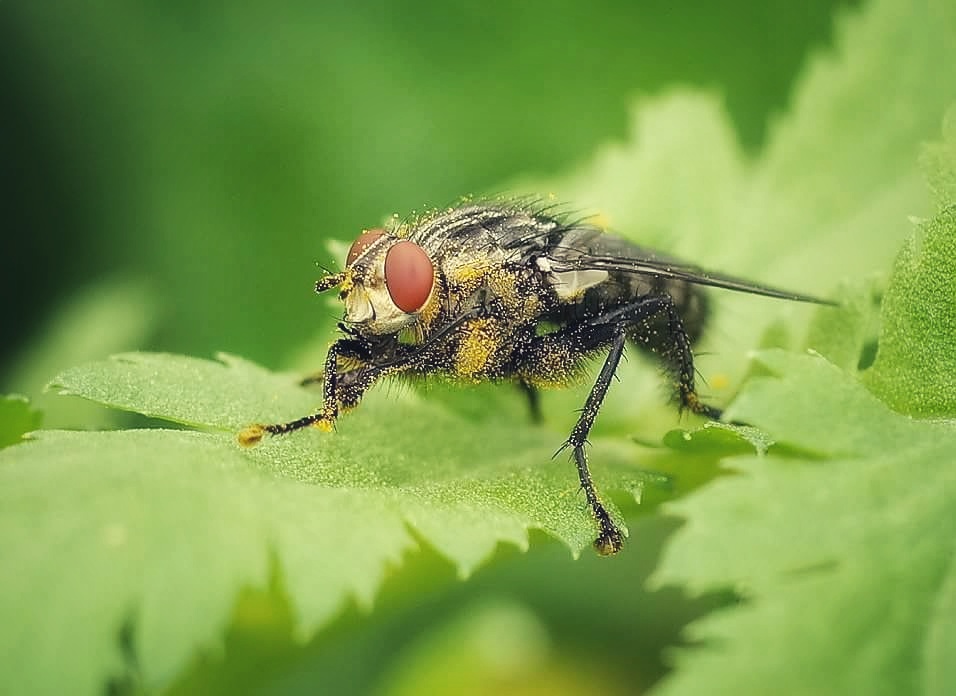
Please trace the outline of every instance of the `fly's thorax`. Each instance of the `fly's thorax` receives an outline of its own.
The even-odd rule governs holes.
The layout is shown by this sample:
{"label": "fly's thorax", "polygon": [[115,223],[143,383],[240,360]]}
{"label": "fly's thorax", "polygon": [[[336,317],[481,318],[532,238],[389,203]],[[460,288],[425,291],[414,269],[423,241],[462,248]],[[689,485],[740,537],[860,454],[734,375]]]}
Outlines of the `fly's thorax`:
{"label": "fly's thorax", "polygon": [[450,308],[467,309],[480,305],[506,322],[520,322],[524,319],[531,320],[539,311],[541,304],[540,288],[535,286],[526,264],[520,264],[520,251],[497,248],[474,250],[463,250],[443,260],[441,274],[446,284],[446,297]]}
{"label": "fly's thorax", "polygon": [[468,246],[438,254],[443,277],[447,279],[449,292],[459,295],[467,295],[475,291],[479,287],[487,284],[490,277],[500,271],[506,264],[508,257],[504,250],[499,247],[484,247],[476,245],[474,247]]}
{"label": "fly's thorax", "polygon": [[381,230],[371,230],[363,233],[350,248],[339,295],[345,307],[345,320],[361,333],[372,335],[396,334],[411,328],[434,312],[433,308],[438,300],[438,282],[434,263],[426,251],[412,242]]}

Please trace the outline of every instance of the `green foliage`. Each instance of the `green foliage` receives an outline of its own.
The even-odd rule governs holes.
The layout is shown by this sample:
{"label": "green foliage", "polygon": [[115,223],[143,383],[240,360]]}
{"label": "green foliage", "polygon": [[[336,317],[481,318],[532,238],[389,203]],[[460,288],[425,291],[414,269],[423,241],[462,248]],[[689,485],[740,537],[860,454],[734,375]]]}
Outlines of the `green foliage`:
{"label": "green foliage", "polygon": [[934,218],[919,224],[917,231],[906,243],[896,261],[894,273],[885,293],[879,348],[873,368],[867,374],[867,385],[891,406],[904,413],[923,416],[951,416],[956,410],[956,352],[951,341],[956,334],[956,245],[956,202]]}
{"label": "green foliage", "polygon": [[40,412],[32,408],[28,400],[21,396],[14,395],[0,397],[0,449],[21,441],[24,434],[39,428],[42,419]]}
{"label": "green foliage", "polygon": [[[688,520],[667,551],[655,579],[701,589],[730,586],[750,600],[741,608],[708,617],[693,627],[693,637],[722,647],[685,653],[661,693],[764,693],[783,683],[789,693],[944,694],[956,683],[956,638],[952,620],[956,599],[956,516],[956,436],[953,374],[956,339],[954,316],[956,217],[944,198],[939,215],[918,225],[898,256],[883,302],[879,348],[874,366],[860,376],[853,361],[840,368],[817,354],[801,356],[777,351],[760,352],[755,358],[771,375],[750,379],[727,415],[768,431],[784,449],[774,456],[728,458],[725,463],[736,474],[666,508]],[[833,345],[859,344],[861,307],[870,305],[866,289],[816,328],[843,321],[850,331]],[[956,158],[937,160],[928,173],[932,181],[941,181],[956,163]],[[927,414],[948,420],[915,420]],[[931,146],[938,153],[949,144]]]}
{"label": "green foliage", "polygon": [[44,425],[48,428],[95,428],[116,427],[118,414],[79,399],[64,399],[45,391],[50,379],[66,365],[78,364],[141,345],[155,329],[157,309],[156,298],[145,283],[128,278],[112,277],[84,289],[63,304],[25,352],[17,359],[9,370],[6,381],[10,391],[25,394],[44,415]]}
{"label": "green foliage", "polygon": [[[330,434],[307,431],[242,450],[234,437],[242,425],[295,418],[316,408],[317,393],[297,386],[298,374],[278,374],[225,354],[218,362],[160,353],[125,353],[60,372],[54,383],[59,392],[172,423],[179,428],[80,432],[48,429],[0,455],[0,692],[93,694],[105,689],[204,693],[259,689],[264,693],[375,691],[381,693],[464,692],[463,680],[501,690],[505,658],[523,655],[522,690],[628,692],[647,687],[663,673],[662,651],[682,644],[664,693],[942,693],[954,680],[956,580],[953,573],[956,434],[953,429],[954,284],[953,116],[945,120],[943,141],[921,149],[936,208],[916,165],[922,141],[935,135],[956,83],[956,7],[942,0],[905,3],[882,0],[840,22],[835,51],[811,61],[759,159],[748,158],[715,98],[685,89],[639,103],[630,137],[559,180],[515,185],[599,211],[616,230],[709,267],[838,299],[840,308],[811,307],[715,293],[713,325],[698,362],[707,393],[747,426],[723,424],[662,434],[675,423],[654,373],[633,359],[622,371],[594,432],[594,476],[632,532],[622,558],[570,560],[589,546],[594,532],[570,464],[550,459],[582,399],[581,388],[545,395],[546,426],[531,426],[503,388],[464,395],[446,386],[376,390]],[[132,321],[104,338],[111,345],[145,329],[134,320],[147,299],[124,306],[111,294],[93,307]],[[0,422],[13,439],[31,428],[23,402],[7,401],[14,414]],[[259,331],[252,314],[229,305],[239,335]],[[241,253],[210,241],[207,257],[229,266]],[[172,192],[190,200],[206,173],[198,169]],[[175,229],[192,208],[170,204],[162,227]],[[197,298],[188,327],[211,315],[213,298]],[[682,625],[722,605],[693,626],[691,645],[678,636]],[[161,163],[185,150],[165,143],[153,155]],[[292,246],[279,245],[266,256],[283,265]],[[287,269],[256,274],[264,288]],[[757,345],[787,348],[760,351],[749,366],[745,354]],[[657,588],[640,588],[654,566]],[[912,234],[906,216],[925,216]],[[489,634],[508,638],[488,648]]]}
{"label": "green foliage", "polygon": [[[597,144],[626,134],[628,104],[635,93],[652,94],[673,83],[723,86],[735,126],[750,149],[763,142],[767,114],[782,109],[807,47],[826,43],[833,8],[860,0],[809,0],[796,7],[785,1],[699,5],[680,13],[661,3],[642,4],[619,0],[534,0],[493,8],[467,2],[444,4],[406,0],[369,4],[295,1],[279,11],[269,3],[177,4],[155,0],[141,2],[64,0],[57,3],[4,3],[0,20],[0,78],[10,90],[3,120],[17,181],[11,201],[24,218],[22,228],[8,222],[8,241],[26,248],[10,257],[37,261],[15,266],[21,284],[35,284],[36,267],[55,269],[28,295],[62,299],[67,288],[122,266],[148,276],[163,299],[159,348],[203,356],[224,349],[274,365],[331,325],[308,293],[318,263],[331,264],[324,241],[349,238],[393,212],[449,203],[461,195],[496,188],[516,172],[553,172],[586,158]],[[12,308],[31,320],[36,315],[18,302]]]}
{"label": "green foliage", "polygon": [[[99,433],[44,432],[26,446],[13,449],[0,468],[3,564],[19,571],[4,580],[0,614],[17,617],[22,633],[3,633],[2,654],[18,656],[2,677],[8,685],[35,683],[39,692],[51,691],[65,676],[88,691],[114,666],[118,629],[126,620],[136,624],[136,651],[147,684],[180,671],[197,645],[209,644],[223,629],[240,588],[267,584],[271,561],[280,567],[300,636],[310,637],[352,598],[369,606],[388,567],[417,545],[408,528],[454,563],[465,577],[504,540],[526,549],[528,528],[539,528],[562,540],[575,554],[589,546],[595,533],[570,465],[549,459],[561,435],[528,427],[499,436],[507,425],[497,418],[476,426],[409,393],[396,398],[379,391],[330,436],[316,431],[270,440],[251,450],[240,449],[234,433],[245,423],[286,419],[313,408],[316,396],[289,376],[278,376],[231,357],[219,363],[167,355],[129,354],[64,372],[53,383],[63,392],[204,429],[205,433],[158,430],[136,430]],[[98,633],[53,673],[33,670],[66,652],[74,637],[55,626],[87,621]],[[610,471],[596,467],[604,486],[639,493],[645,476],[621,463]],[[68,581],[49,575],[49,556],[71,570]],[[597,443],[594,454],[606,462],[623,458]],[[22,598],[39,589],[45,601],[22,604]],[[23,520],[34,520],[30,539],[18,533]],[[38,537],[50,555],[36,554]]]}
{"label": "green foliage", "polygon": [[819,357],[766,352],[757,357],[775,376],[753,379],[734,404],[733,415],[773,433],[780,443],[807,454],[803,456],[736,457],[725,462],[738,475],[722,479],[667,509],[688,520],[668,548],[656,578],[697,588],[733,587],[749,600],[740,608],[708,617],[693,627],[693,637],[721,647],[684,653],[661,693],[762,693],[784,684],[788,693],[942,694],[952,685],[956,638],[952,631],[952,612],[956,598],[956,567],[953,563],[956,495],[956,430],[951,423],[916,421],[893,412],[868,392],[860,381]]}

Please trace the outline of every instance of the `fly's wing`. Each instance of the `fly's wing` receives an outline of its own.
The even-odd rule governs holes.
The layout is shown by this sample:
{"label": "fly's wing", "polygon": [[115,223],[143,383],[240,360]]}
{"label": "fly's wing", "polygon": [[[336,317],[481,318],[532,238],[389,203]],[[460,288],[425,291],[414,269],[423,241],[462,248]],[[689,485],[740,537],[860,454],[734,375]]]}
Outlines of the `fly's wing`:
{"label": "fly's wing", "polygon": [[632,274],[679,281],[781,299],[827,305],[835,305],[832,301],[759,284],[707,270],[660,255],[621,239],[590,228],[578,228],[569,231],[560,242],[552,246],[547,253],[547,260],[551,270],[558,273],[570,271],[603,271],[609,273]]}

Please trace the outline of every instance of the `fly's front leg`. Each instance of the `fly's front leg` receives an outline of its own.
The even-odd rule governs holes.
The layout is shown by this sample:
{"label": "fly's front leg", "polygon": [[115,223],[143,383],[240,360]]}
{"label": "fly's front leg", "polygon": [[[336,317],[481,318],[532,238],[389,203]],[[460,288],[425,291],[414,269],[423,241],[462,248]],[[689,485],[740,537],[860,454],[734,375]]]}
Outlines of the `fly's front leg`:
{"label": "fly's front leg", "polygon": [[[323,405],[320,411],[289,422],[269,425],[256,424],[245,427],[238,435],[239,443],[244,446],[256,445],[267,434],[279,435],[289,433],[313,425],[325,431],[331,431],[341,408],[348,409],[357,405],[365,392],[381,377],[413,369],[424,364],[432,350],[443,343],[461,326],[476,315],[478,310],[474,309],[465,312],[429,335],[423,343],[413,347],[393,347],[386,345],[380,356],[370,352],[370,347],[358,337],[358,333],[344,325],[339,325],[345,333],[356,338],[346,338],[336,341],[329,350],[323,374]],[[340,356],[358,363],[359,367],[342,372],[337,369]],[[374,356],[377,362],[370,362]],[[317,380],[308,379],[309,383]]]}
{"label": "fly's front leg", "polygon": [[324,431],[331,431],[338,415],[339,407],[339,376],[337,372],[338,359],[341,354],[350,352],[352,341],[345,339],[335,342],[330,348],[326,358],[323,374],[323,404],[320,411],[289,422],[268,425],[254,424],[246,427],[239,433],[238,438],[241,445],[250,446],[257,444],[266,434],[278,435],[292,432],[310,426],[315,426]]}
{"label": "fly's front leg", "polygon": [[[367,346],[360,339],[360,334],[351,326],[344,322],[339,322],[338,327],[340,331],[348,337],[337,342],[343,346],[339,353],[340,356],[352,358],[361,364],[368,362],[372,358]],[[307,376],[300,381],[299,385],[304,387],[325,382],[325,370]]]}

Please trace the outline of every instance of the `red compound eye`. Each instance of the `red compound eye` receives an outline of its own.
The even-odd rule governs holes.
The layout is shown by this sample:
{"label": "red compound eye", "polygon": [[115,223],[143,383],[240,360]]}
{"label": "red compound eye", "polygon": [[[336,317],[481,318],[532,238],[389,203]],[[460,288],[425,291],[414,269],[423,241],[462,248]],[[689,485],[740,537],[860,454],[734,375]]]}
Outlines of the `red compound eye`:
{"label": "red compound eye", "polygon": [[385,282],[392,300],[398,308],[407,313],[416,312],[423,307],[431,292],[434,280],[434,270],[431,260],[422,248],[410,241],[400,241],[392,246],[387,253],[385,263]]}
{"label": "red compound eye", "polygon": [[351,266],[354,261],[380,237],[384,234],[384,230],[377,228],[375,229],[367,230],[362,233],[350,247],[347,257],[346,265]]}

